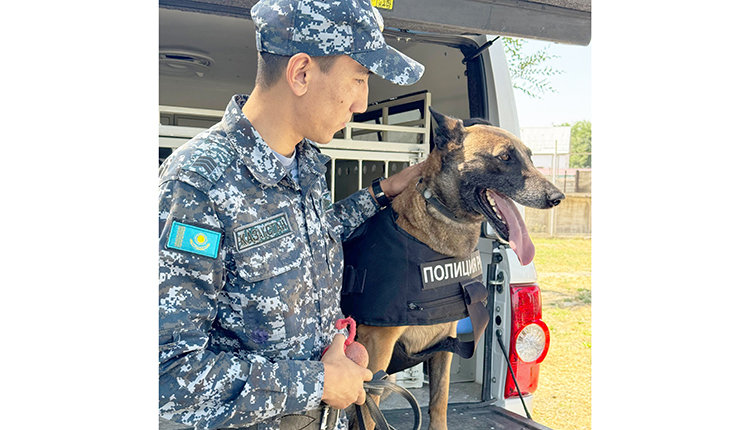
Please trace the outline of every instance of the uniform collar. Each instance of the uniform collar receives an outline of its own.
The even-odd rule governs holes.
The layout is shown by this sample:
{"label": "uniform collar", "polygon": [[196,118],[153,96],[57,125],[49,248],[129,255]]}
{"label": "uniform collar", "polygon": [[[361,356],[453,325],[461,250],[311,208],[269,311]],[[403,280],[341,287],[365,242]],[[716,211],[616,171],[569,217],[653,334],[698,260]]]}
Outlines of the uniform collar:
{"label": "uniform collar", "polygon": [[[243,162],[257,181],[268,186],[273,186],[279,183],[287,174],[286,170],[268,145],[249,121],[242,111],[242,108],[249,98],[247,94],[237,94],[232,97],[225,111],[223,118],[223,126],[228,138],[235,149],[240,155]],[[302,177],[303,171],[308,174],[321,175],[326,172],[325,163],[331,158],[316,151],[308,139],[304,138],[297,146],[297,152],[299,171]]]}

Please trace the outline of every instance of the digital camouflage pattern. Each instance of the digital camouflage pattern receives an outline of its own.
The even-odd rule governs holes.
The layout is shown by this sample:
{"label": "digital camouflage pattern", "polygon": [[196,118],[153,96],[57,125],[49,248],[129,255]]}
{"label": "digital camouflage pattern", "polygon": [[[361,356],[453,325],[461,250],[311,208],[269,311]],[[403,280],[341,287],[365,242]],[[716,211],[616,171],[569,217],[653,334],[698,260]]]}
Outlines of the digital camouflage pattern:
{"label": "digital camouflage pattern", "polygon": [[288,56],[303,52],[311,56],[348,55],[375,74],[398,85],[410,85],[419,80],[424,72],[424,66],[393,48],[387,45],[383,33],[383,18],[368,0],[319,1],[315,0],[261,0],[250,10],[256,29],[256,45],[258,51]]}
{"label": "digital camouflage pattern", "polygon": [[[229,104],[222,121],[176,150],[159,169],[160,272],[159,311],[160,415],[164,418],[203,429],[257,425],[259,429],[277,429],[280,416],[318,408],[322,398],[324,369],[319,359],[335,333],[334,320],[343,317],[338,306],[343,267],[342,240],[379,209],[366,188],[331,206],[324,174],[328,157],[318,152],[305,139],[296,148],[299,165],[299,184],[294,181],[241,111],[248,95],[235,95]],[[182,249],[166,248],[173,226],[188,225],[197,237],[181,237]],[[217,259],[190,251],[190,246],[202,247],[219,246]],[[202,231],[212,238],[221,233],[221,240],[213,242],[200,237]],[[336,428],[345,429],[343,415]]]}

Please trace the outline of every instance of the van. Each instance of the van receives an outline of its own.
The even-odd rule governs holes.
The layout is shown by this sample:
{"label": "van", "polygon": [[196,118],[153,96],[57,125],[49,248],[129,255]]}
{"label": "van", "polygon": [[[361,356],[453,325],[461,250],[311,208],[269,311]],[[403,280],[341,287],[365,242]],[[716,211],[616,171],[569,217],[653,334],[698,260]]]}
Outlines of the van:
{"label": "van", "polygon": [[[509,2],[495,1],[435,2],[399,1],[373,3],[391,3],[392,9],[381,10],[386,26],[384,33],[387,43],[426,66],[423,78],[412,86],[401,87],[372,75],[368,111],[358,115],[329,143],[318,148],[331,157],[326,176],[334,201],[368,185],[375,178],[390,175],[425,159],[430,150],[431,122],[429,107],[455,118],[480,117],[520,137],[512,83],[502,43],[495,35],[506,34],[586,45],[590,37],[590,2],[572,2],[578,9],[567,9],[553,5],[560,2]],[[232,95],[253,91],[256,63],[255,30],[249,13],[254,1],[246,2],[240,7],[202,1],[161,0],[159,12],[159,162],[192,137],[219,121]],[[518,419],[532,410],[533,394],[549,343],[549,331],[545,332],[539,356],[531,362],[523,362],[515,352],[516,336],[527,327],[515,323],[521,319],[530,320],[545,330],[540,307],[519,308],[518,302],[540,304],[535,265],[522,266],[504,238],[485,228],[479,244],[489,295],[490,322],[473,358],[466,360],[456,356],[452,364],[449,413],[453,405],[478,404],[502,408]],[[412,391],[423,406],[428,405],[429,393],[422,364],[398,374],[398,382]],[[471,338],[471,329],[460,330],[459,337]],[[385,399],[382,409],[405,407],[390,403]],[[502,11],[506,19],[491,16]],[[531,300],[518,300],[519,295],[527,295]],[[180,428],[161,423],[161,428]],[[523,312],[533,316],[521,318]]]}

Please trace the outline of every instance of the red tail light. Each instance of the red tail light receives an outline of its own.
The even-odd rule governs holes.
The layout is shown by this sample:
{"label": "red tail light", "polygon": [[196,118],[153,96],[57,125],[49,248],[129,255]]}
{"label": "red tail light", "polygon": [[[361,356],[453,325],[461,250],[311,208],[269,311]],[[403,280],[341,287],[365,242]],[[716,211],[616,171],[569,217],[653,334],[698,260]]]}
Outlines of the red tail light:
{"label": "red tail light", "polygon": [[[539,287],[535,284],[528,284],[524,285],[510,285],[512,323],[509,355],[511,366],[515,374],[521,393],[525,395],[533,393],[538,385],[540,364],[545,358],[549,348],[550,340],[549,330],[542,320],[541,296]],[[504,394],[506,398],[519,395],[509,370],[507,374]]]}

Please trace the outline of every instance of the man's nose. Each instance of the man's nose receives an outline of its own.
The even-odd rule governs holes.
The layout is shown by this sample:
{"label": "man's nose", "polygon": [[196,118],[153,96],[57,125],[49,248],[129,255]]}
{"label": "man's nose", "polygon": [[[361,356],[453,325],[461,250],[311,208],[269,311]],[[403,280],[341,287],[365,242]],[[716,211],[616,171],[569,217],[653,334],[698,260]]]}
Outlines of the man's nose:
{"label": "man's nose", "polygon": [[361,95],[360,94],[350,108],[353,113],[362,113],[367,110],[369,90],[369,84],[365,82],[364,87],[365,87]]}

